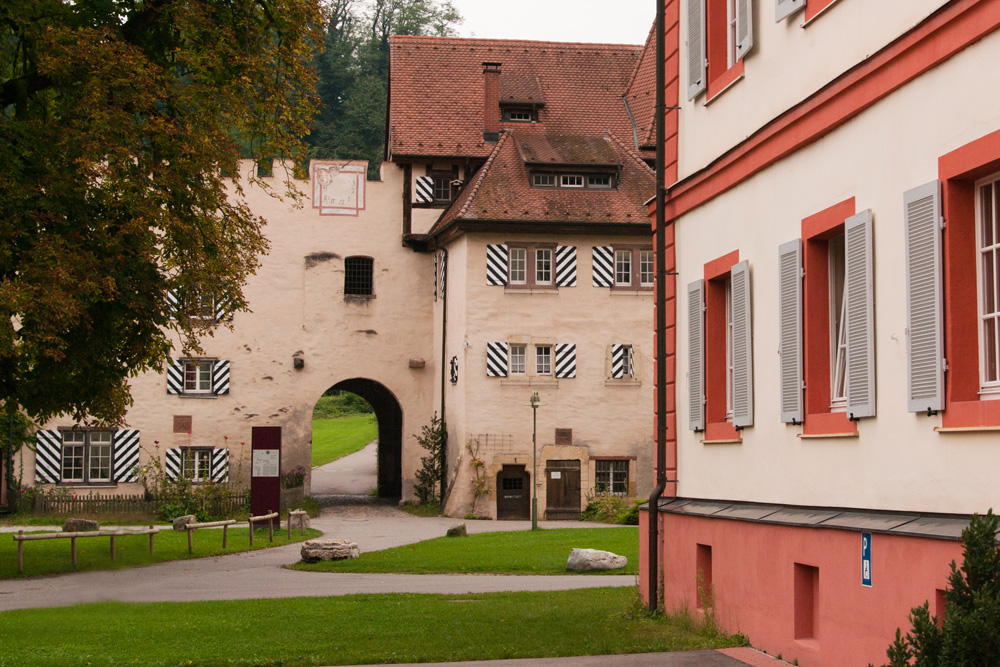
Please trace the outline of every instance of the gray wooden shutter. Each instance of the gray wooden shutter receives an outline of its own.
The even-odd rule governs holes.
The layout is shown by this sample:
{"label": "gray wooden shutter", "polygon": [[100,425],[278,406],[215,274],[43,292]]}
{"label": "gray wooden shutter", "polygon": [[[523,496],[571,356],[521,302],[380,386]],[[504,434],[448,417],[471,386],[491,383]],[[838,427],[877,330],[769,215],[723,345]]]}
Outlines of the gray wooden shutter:
{"label": "gray wooden shutter", "polygon": [[507,377],[508,373],[508,344],[505,342],[489,342],[487,345],[487,377]]}
{"label": "gray wooden shutter", "polygon": [[753,46],[753,33],[752,4],[751,0],[735,0],[736,44],[735,54],[736,60],[743,59]]}
{"label": "gray wooden shutter", "polygon": [[688,100],[693,99],[707,88],[706,78],[706,47],[705,43],[706,27],[706,0],[687,0],[687,69],[688,75],[687,82]]}
{"label": "gray wooden shutter", "polygon": [[212,481],[216,483],[224,483],[228,481],[229,463],[229,450],[222,448],[213,448],[211,456],[211,471],[210,476]]}
{"label": "gray wooden shutter", "polygon": [[775,15],[775,22],[779,22],[799,9],[803,8],[806,4],[806,0],[776,0]]}
{"label": "gray wooden shutter", "polygon": [[612,363],[611,374],[612,378],[619,379],[626,377],[629,365],[628,354],[630,346],[622,344],[614,344],[611,349],[612,357]]}
{"label": "gray wooden shutter", "polygon": [[556,285],[559,287],[565,287],[576,286],[577,282],[577,250],[575,246],[558,246],[556,250],[555,264],[556,272]]}
{"label": "gray wooden shutter", "polygon": [[732,326],[732,346],[733,380],[732,394],[733,422],[734,427],[753,426],[752,324],[751,303],[751,284],[748,261],[742,261],[731,268]]}
{"label": "gray wooden shutter", "polygon": [[183,393],[184,381],[184,366],[183,361],[169,361],[166,370],[167,393],[178,395]]}
{"label": "gray wooden shutter", "polygon": [[846,403],[848,415],[851,419],[875,416],[875,372],[873,288],[873,243],[871,210],[865,210],[845,220],[845,286],[844,297],[846,301]]}
{"label": "gray wooden shutter", "polygon": [[164,473],[169,480],[175,481],[180,477],[181,459],[181,450],[177,448],[165,450],[164,461]]}
{"label": "gray wooden shutter", "polygon": [[218,360],[213,364],[212,375],[212,392],[217,395],[224,395],[229,393],[230,377],[230,362],[226,360]]}
{"label": "gray wooden shutter", "polygon": [[433,177],[429,176],[418,176],[416,179],[416,186],[414,192],[414,201],[418,203],[431,203],[434,201],[433,186]]}
{"label": "gray wooden shutter", "polygon": [[705,346],[704,313],[704,280],[698,280],[688,284],[688,373],[689,427],[695,431],[703,431],[705,427],[705,361],[704,350]]}
{"label": "gray wooden shutter", "polygon": [[592,262],[593,286],[598,287],[612,287],[614,283],[614,251],[612,246],[600,246],[592,248]]}
{"label": "gray wooden shutter", "polygon": [[114,464],[113,479],[114,483],[133,482],[138,481],[138,469],[140,444],[139,431],[132,429],[115,431],[112,436],[113,460]]}
{"label": "gray wooden shutter", "polygon": [[576,378],[576,348],[575,344],[557,344],[555,347],[555,378]]}
{"label": "gray wooden shutter", "polygon": [[904,192],[906,247],[907,343],[907,409],[911,412],[935,411],[944,409],[943,296],[941,186],[938,180]]}
{"label": "gray wooden shutter", "polygon": [[785,423],[802,423],[804,418],[803,391],[803,296],[802,273],[802,243],[800,238],[779,246],[779,329],[780,407],[781,421]]}
{"label": "gray wooden shutter", "polygon": [[35,461],[35,483],[58,483],[61,479],[61,464],[62,442],[61,432],[57,430],[38,430],[36,434]]}
{"label": "gray wooden shutter", "polygon": [[491,244],[487,246],[487,285],[506,285],[508,281],[508,246],[505,244]]}

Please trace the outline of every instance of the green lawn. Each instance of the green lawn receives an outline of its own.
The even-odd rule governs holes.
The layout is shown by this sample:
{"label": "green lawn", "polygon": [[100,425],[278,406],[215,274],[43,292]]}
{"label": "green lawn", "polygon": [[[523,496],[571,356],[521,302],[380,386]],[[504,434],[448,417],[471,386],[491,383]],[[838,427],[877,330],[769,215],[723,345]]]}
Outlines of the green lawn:
{"label": "green lawn", "polygon": [[688,617],[649,617],[637,606],[635,588],[601,588],[560,592],[463,595],[360,595],[339,597],[154,604],[99,603],[63,608],[11,611],[0,614],[0,666],[9,667],[24,665],[70,667],[89,665],[195,666],[322,665],[476,660],[669,651],[742,645],[744,638],[724,638],[708,628],[695,628]]}
{"label": "green lawn", "polygon": [[317,419],[312,421],[312,467],[320,466],[360,450],[377,437],[377,423],[371,414],[324,419]]}
{"label": "green lawn", "polygon": [[478,534],[462,538],[442,537],[414,544],[363,554],[357,559],[293,565],[294,569],[318,571],[384,573],[394,572],[417,573],[492,573],[515,574],[565,574],[567,558],[572,548],[593,548],[627,556],[629,563],[625,569],[603,572],[609,574],[638,574],[639,535],[637,527],[609,528],[550,529]]}
{"label": "green lawn", "polygon": [[[160,562],[248,551],[287,544],[286,531],[276,530],[273,544],[269,543],[267,529],[259,527],[255,531],[253,548],[249,547],[249,533],[245,523],[242,528],[229,527],[227,549],[222,549],[222,529],[201,529],[193,533],[193,555],[189,555],[187,549],[187,535],[165,527],[154,539],[154,554],[151,558],[148,550],[149,536],[137,535],[116,538],[116,559],[113,563],[110,558],[110,537],[89,537],[77,539],[77,571],[119,569]],[[24,545],[24,575],[17,574],[17,543],[10,532],[0,536],[0,579],[73,571],[70,552],[71,546],[69,539],[26,541]],[[292,542],[316,538],[321,532],[309,528],[303,538],[297,530],[292,532]],[[36,532],[59,532],[55,529]],[[0,655],[0,665],[4,664]]]}

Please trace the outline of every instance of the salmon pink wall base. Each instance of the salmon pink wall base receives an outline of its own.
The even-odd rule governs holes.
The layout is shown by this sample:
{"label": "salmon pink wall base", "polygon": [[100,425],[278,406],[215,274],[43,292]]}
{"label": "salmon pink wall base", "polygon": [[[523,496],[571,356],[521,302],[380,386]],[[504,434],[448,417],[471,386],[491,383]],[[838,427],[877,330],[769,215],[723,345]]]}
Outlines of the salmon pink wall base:
{"label": "salmon pink wall base", "polygon": [[[962,561],[961,542],[874,533],[872,537],[872,588],[862,586],[861,561],[862,533],[856,531],[788,526],[661,513],[665,612],[698,609],[697,570],[699,549],[711,548],[711,577],[717,619],[726,632],[745,634],[753,647],[805,667],[842,667],[884,663],[885,652],[898,627],[909,629],[907,615],[912,607],[930,599],[933,603],[946,585],[951,560]],[[640,523],[644,525],[649,512],[641,512]],[[645,532],[640,525],[640,542]]]}

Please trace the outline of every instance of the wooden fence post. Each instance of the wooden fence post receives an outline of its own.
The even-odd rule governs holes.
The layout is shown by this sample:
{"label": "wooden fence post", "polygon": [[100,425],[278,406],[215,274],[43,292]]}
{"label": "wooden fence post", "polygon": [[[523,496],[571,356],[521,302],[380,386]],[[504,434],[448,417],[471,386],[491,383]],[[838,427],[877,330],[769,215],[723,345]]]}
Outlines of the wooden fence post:
{"label": "wooden fence post", "polygon": [[76,569],[77,565],[76,539],[75,536],[71,538],[71,560],[73,568]]}
{"label": "wooden fence post", "polygon": [[192,531],[189,526],[187,529],[189,555],[193,554]]}
{"label": "wooden fence post", "polygon": [[223,541],[222,545],[223,549],[226,549],[227,545],[228,525],[224,525],[223,528]]}
{"label": "wooden fence post", "polygon": [[290,543],[291,539],[291,509],[288,509],[288,515],[286,524],[287,530],[287,539]]}
{"label": "wooden fence post", "polygon": [[[155,534],[151,532],[149,536],[149,549],[150,557],[153,557],[154,553],[154,536]],[[148,529],[152,530],[154,525],[150,524]]]}
{"label": "wooden fence post", "polygon": [[[268,518],[269,530],[269,542],[273,542],[273,517]],[[267,510],[269,515],[273,513],[271,510]]]}
{"label": "wooden fence post", "polygon": [[252,520],[248,520],[250,534],[249,538],[249,542],[250,546],[253,546],[254,540],[254,525]]}
{"label": "wooden fence post", "polygon": [[111,534],[110,539],[110,549],[111,561],[114,562],[116,558],[115,547],[115,536]]}
{"label": "wooden fence post", "polygon": [[[18,572],[19,574],[23,573],[23,548],[24,544],[23,540],[18,540]],[[23,530],[19,530],[18,533],[19,536],[23,536],[24,532]]]}

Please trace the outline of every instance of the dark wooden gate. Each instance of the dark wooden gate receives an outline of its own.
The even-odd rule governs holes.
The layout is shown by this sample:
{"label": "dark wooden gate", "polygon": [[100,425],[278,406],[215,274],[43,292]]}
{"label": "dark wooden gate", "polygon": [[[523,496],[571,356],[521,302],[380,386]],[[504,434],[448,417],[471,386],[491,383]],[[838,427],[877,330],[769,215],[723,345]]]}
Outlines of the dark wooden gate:
{"label": "dark wooden gate", "polygon": [[523,465],[504,465],[502,469],[497,476],[497,518],[501,520],[521,520],[530,518],[530,504],[531,500],[530,487],[530,477]]}
{"label": "dark wooden gate", "polygon": [[545,518],[551,520],[566,519],[570,520],[579,519],[581,514],[581,465],[579,460],[548,460],[546,466],[547,492]]}

